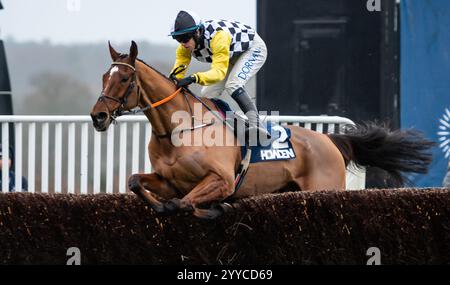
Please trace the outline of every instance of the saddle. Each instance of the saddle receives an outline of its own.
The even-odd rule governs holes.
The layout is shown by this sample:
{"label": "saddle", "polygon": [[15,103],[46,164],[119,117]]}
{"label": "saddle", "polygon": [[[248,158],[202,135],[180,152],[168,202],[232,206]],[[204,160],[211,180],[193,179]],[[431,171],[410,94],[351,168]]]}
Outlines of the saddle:
{"label": "saddle", "polygon": [[228,103],[224,101],[219,99],[214,98],[210,100],[215,104],[215,105],[220,112],[222,118],[226,124],[233,132],[235,136],[239,141],[240,145],[245,146],[256,146],[261,141],[261,144],[266,146],[270,144],[273,140],[273,138],[263,138],[260,140],[257,140],[257,133],[249,133],[249,123],[247,118],[239,113],[232,110]]}

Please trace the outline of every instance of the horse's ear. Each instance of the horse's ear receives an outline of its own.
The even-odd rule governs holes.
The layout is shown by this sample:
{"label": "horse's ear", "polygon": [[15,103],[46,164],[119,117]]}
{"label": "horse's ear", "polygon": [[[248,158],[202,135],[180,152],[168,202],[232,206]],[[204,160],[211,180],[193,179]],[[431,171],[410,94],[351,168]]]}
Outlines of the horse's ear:
{"label": "horse's ear", "polygon": [[115,49],[111,46],[110,41],[108,41],[109,49],[111,57],[114,62],[119,58],[120,54],[114,50]]}
{"label": "horse's ear", "polygon": [[130,56],[131,63],[134,64],[134,63],[136,59],[138,54],[138,50],[137,45],[133,40],[131,43],[131,44],[129,56]]}

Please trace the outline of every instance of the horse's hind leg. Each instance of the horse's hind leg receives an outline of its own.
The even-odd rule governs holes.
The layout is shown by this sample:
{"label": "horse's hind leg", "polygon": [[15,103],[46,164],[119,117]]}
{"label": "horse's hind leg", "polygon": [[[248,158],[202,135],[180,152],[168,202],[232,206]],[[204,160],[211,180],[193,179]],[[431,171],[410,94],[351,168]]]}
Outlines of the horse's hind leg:
{"label": "horse's hind leg", "polygon": [[176,197],[176,190],[166,181],[161,177],[155,173],[149,174],[135,174],[130,176],[128,180],[128,184],[129,190],[133,191],[137,195],[149,204],[156,212],[161,213],[165,211],[164,203],[168,200]]}

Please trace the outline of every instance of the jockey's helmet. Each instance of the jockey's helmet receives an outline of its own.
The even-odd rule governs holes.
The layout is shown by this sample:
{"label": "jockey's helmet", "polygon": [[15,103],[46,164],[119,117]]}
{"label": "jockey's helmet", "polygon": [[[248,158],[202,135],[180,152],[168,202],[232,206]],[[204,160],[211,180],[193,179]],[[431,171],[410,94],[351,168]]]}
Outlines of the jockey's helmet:
{"label": "jockey's helmet", "polygon": [[201,19],[194,12],[183,10],[181,10],[177,15],[175,20],[172,26],[170,36],[179,42],[183,42],[183,43],[188,41],[195,36],[195,32],[201,27],[202,23]]}

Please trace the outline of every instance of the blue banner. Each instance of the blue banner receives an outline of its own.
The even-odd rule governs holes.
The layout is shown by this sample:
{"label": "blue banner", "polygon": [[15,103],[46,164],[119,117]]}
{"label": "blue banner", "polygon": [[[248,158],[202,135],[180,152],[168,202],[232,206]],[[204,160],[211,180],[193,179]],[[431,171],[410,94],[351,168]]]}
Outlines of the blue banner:
{"label": "blue banner", "polygon": [[433,150],[433,160],[428,175],[419,175],[411,177],[415,185],[420,187],[435,186],[441,186],[447,169],[448,160],[450,156],[450,18],[450,0],[401,0],[401,7],[401,128],[415,128],[425,133],[426,137],[436,142],[437,146]]}

